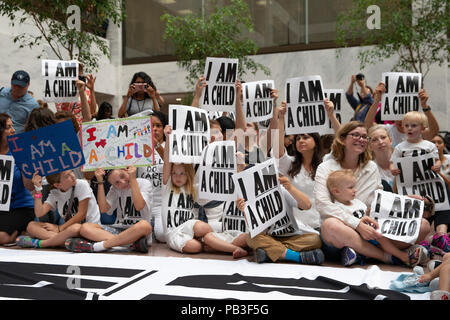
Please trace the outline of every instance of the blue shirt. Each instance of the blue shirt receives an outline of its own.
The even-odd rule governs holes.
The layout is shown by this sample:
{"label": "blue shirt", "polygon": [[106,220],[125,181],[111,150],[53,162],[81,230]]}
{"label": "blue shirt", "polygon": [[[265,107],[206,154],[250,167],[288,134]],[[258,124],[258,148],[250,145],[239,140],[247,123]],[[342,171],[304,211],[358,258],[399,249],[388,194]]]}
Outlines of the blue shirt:
{"label": "blue shirt", "polygon": [[4,113],[8,114],[11,118],[16,133],[22,133],[29,114],[34,108],[38,108],[39,106],[38,102],[30,95],[27,93],[22,97],[13,101],[11,95],[11,88],[3,88],[0,92],[0,113]]}
{"label": "blue shirt", "polygon": [[[27,207],[32,209],[34,206],[34,200],[30,192],[24,186],[21,173],[18,167],[14,164],[14,174],[12,187],[12,191],[10,203],[10,209],[21,208]],[[6,155],[12,155],[10,151]]]}
{"label": "blue shirt", "polygon": [[349,95],[346,91],[346,96],[347,100],[351,106],[355,111],[354,117],[355,119],[356,120],[364,123],[366,115],[371,105],[373,104],[374,100],[371,94],[370,93],[366,95],[362,100],[358,94],[358,99],[356,99],[353,95]]}

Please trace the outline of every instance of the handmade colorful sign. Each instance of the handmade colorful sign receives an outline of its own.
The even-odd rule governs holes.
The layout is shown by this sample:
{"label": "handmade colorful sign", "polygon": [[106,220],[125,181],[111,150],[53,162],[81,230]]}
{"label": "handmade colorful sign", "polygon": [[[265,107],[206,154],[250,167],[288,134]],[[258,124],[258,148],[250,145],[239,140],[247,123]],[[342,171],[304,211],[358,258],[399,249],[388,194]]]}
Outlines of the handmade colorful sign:
{"label": "handmade colorful sign", "polygon": [[220,111],[231,112],[235,111],[236,92],[235,85],[238,73],[239,59],[214,58],[208,57],[205,64],[205,74],[206,86],[203,91],[200,101],[203,109],[210,111]]}
{"label": "handmade colorful sign", "polygon": [[169,105],[169,124],[172,128],[172,134],[170,135],[169,152],[169,161],[175,163],[201,163],[202,159],[202,153],[204,149],[208,144],[210,140],[210,127],[209,123],[208,112],[199,108],[180,105]]}
{"label": "handmade colorful sign", "polygon": [[419,111],[420,101],[418,95],[419,90],[421,89],[422,81],[422,75],[419,73],[402,73],[388,72],[381,75],[387,91],[382,95],[381,106],[381,120],[401,120],[406,113],[410,111]]}
{"label": "handmade colorful sign", "polygon": [[11,197],[13,180],[14,176],[14,166],[15,166],[13,157],[8,155],[0,155],[0,211],[4,212],[8,212],[10,207],[10,201]]}
{"label": "handmade colorful sign", "polygon": [[48,102],[62,103],[63,102],[78,102],[78,89],[76,86],[76,82],[78,78],[78,61],[42,60],[42,74],[44,82],[43,95],[43,101]]}
{"label": "handmade colorful sign", "polygon": [[82,137],[83,151],[86,162],[83,167],[83,171],[93,171],[100,167],[104,169],[123,168],[129,166],[141,167],[154,165],[154,158],[151,117],[136,117],[88,122],[82,124]]}
{"label": "handmade colorful sign", "polygon": [[83,155],[78,137],[75,132],[71,119],[63,122],[52,125],[35,130],[13,135],[7,138],[10,150],[15,160],[15,162],[25,177],[31,179],[35,171],[38,171],[39,175],[44,176],[76,168],[84,164],[85,160]]}

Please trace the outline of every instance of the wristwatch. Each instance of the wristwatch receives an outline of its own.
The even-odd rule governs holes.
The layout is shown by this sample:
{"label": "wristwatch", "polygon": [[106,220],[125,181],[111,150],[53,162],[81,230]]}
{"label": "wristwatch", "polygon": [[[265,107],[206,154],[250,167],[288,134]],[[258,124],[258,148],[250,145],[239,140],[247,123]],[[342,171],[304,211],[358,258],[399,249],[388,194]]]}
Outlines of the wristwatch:
{"label": "wristwatch", "polygon": [[427,107],[422,109],[424,113],[425,112],[432,110],[431,109],[431,107],[427,106]]}

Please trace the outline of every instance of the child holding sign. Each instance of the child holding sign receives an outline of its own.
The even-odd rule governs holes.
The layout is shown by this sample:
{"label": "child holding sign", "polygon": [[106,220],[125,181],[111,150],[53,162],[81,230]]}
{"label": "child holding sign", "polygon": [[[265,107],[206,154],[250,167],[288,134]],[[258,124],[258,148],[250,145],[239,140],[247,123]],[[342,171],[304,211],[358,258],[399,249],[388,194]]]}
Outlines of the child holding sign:
{"label": "child holding sign", "polygon": [[64,223],[60,225],[35,221],[30,222],[27,227],[28,236],[21,236],[17,238],[17,245],[26,248],[33,248],[56,247],[64,246],[66,239],[74,237],[80,236],[81,225],[84,221],[92,223],[100,223],[100,214],[95,197],[87,181],[76,178],[72,170],[61,172],[45,177],[52,188],[46,201],[42,204],[42,178],[36,171],[33,175],[32,182],[35,189],[34,196],[34,210],[36,217],[40,217],[46,214],[51,210],[55,211],[57,209]]}
{"label": "child holding sign", "polygon": [[[365,204],[356,198],[356,180],[351,170],[338,170],[329,174],[327,181],[327,187],[337,206],[342,209],[343,214],[337,217],[345,223],[349,225],[355,225],[362,222],[378,230],[378,224],[376,220],[365,214],[369,212]],[[405,264],[413,267],[420,263],[422,264],[428,261],[427,250],[423,247],[418,245],[410,246],[406,252],[399,250],[388,238],[381,236],[367,241],[375,246],[366,251],[366,255],[380,260],[387,263],[397,263],[399,258]],[[353,248],[346,246],[341,249],[341,261],[343,266],[348,266],[362,261],[363,257]]]}
{"label": "child holding sign", "polygon": [[102,168],[98,168],[95,172],[96,179],[99,187],[97,197],[98,204],[101,212],[105,212],[112,215],[115,209],[117,213],[116,221],[111,225],[106,226],[99,223],[87,223],[82,226],[80,233],[83,237],[96,242],[94,243],[75,238],[67,240],[65,245],[68,250],[75,252],[98,252],[105,251],[118,246],[126,246],[130,245],[136,251],[146,253],[148,252],[148,245],[151,241],[150,235],[152,231],[150,220],[151,213],[150,208],[152,186],[148,180],[136,178],[136,167],[130,166],[125,169],[115,169],[110,172],[107,179],[111,187],[106,197],[104,187],[103,187],[105,172]]}

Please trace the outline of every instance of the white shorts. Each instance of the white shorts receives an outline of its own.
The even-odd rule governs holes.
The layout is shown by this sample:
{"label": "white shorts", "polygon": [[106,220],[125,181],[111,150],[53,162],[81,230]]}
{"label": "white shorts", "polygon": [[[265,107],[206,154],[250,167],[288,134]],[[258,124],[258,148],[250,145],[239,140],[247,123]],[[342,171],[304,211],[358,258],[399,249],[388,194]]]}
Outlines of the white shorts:
{"label": "white shorts", "polygon": [[214,232],[211,234],[215,235],[213,236],[228,243],[232,243],[236,238],[242,234],[242,232],[241,231],[227,230],[229,231],[219,232]]}
{"label": "white shorts", "polygon": [[166,235],[166,242],[169,247],[174,250],[182,253],[182,250],[188,241],[194,239],[194,230],[193,230],[195,223],[199,222],[199,220],[192,219],[194,220],[189,220],[185,222],[177,227],[169,230]]}

